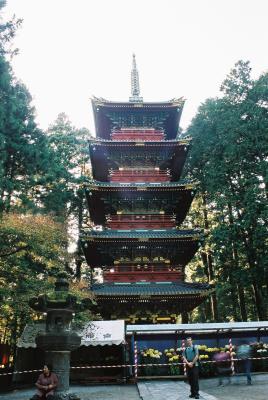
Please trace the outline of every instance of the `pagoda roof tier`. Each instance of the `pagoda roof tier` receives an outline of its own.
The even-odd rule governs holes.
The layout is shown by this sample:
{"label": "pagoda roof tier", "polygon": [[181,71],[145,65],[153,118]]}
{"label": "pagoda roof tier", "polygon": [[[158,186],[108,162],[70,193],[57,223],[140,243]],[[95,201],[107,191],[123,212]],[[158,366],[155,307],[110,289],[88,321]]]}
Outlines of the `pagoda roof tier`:
{"label": "pagoda roof tier", "polygon": [[100,181],[109,181],[109,170],[127,166],[131,168],[138,168],[141,166],[157,167],[161,170],[170,169],[171,181],[176,181],[180,178],[182,171],[188,152],[190,143],[190,139],[186,139],[177,141],[176,140],[152,142],[128,142],[104,140],[91,140],[89,143],[90,155],[92,167],[93,178]]}
{"label": "pagoda roof tier", "polygon": [[162,128],[164,131],[167,139],[173,139],[177,136],[179,125],[181,115],[185,100],[181,98],[163,102],[114,102],[99,98],[93,97],[92,102],[97,137],[110,140],[112,131],[114,128],[132,127]]}
{"label": "pagoda roof tier", "polygon": [[190,207],[195,194],[195,184],[190,184],[185,181],[168,183],[169,182],[163,182],[159,184],[149,183],[142,185],[139,183],[125,184],[115,183],[105,183],[93,181],[85,185],[86,191],[86,196],[91,219],[97,225],[104,225],[106,222],[106,216],[110,214],[114,215],[118,213],[127,214],[142,214],[146,213],[153,214],[157,214],[164,213],[168,215],[175,215],[177,225],[183,222]]}
{"label": "pagoda roof tier", "polygon": [[126,240],[131,239],[136,240],[134,239],[140,240],[144,239],[153,240],[164,239],[168,240],[177,239],[183,238],[191,240],[199,239],[202,231],[199,229],[194,230],[190,229],[179,230],[177,229],[167,229],[145,230],[141,229],[137,230],[112,230],[106,229],[101,231],[97,230],[89,229],[84,231],[85,235],[81,235],[88,240],[103,239],[117,239]]}
{"label": "pagoda roof tier", "polygon": [[158,191],[159,190],[168,190],[172,191],[177,190],[183,190],[188,189],[193,190],[197,184],[191,182],[188,180],[181,180],[178,182],[129,182],[131,183],[126,182],[120,183],[122,182],[104,182],[93,180],[87,182],[84,186],[91,189],[89,190],[100,190],[104,191],[108,190],[114,191],[129,190],[139,191],[154,190]]}
{"label": "pagoda roof tier", "polygon": [[90,267],[104,267],[108,265],[112,265],[121,258],[134,260],[138,257],[142,256],[147,258],[148,262],[152,262],[160,258],[169,261],[171,265],[175,265],[183,267],[191,260],[201,243],[203,236],[200,230],[180,230],[174,229],[170,230],[110,230],[98,231],[90,230],[81,235],[81,243],[87,262]]}
{"label": "pagoda roof tier", "polygon": [[101,310],[102,314],[109,318],[114,314],[125,315],[135,313],[144,313],[143,315],[150,313],[175,313],[177,314],[190,311],[203,302],[205,298],[215,290],[210,284],[178,282],[136,282],[134,283],[114,283],[94,284],[91,289],[95,296],[98,305]]}
{"label": "pagoda roof tier", "polygon": [[132,283],[124,282],[113,282],[98,284],[93,284],[91,288],[93,292],[96,296],[105,296],[114,297],[118,296],[131,297],[147,295],[148,296],[179,296],[196,295],[203,296],[212,290],[212,286],[208,284],[204,283],[173,282],[165,282],[136,282]]}

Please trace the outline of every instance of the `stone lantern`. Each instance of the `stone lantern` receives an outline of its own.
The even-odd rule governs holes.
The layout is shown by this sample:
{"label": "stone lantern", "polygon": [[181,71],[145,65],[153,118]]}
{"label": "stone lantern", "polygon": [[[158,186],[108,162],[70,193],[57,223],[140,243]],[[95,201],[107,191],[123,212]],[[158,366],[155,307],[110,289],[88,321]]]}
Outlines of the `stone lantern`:
{"label": "stone lantern", "polygon": [[35,340],[38,347],[45,351],[45,363],[53,364],[53,370],[57,375],[59,379],[59,384],[55,396],[55,400],[80,400],[77,395],[69,393],[70,355],[71,351],[79,347],[81,343],[81,339],[79,335],[71,329],[71,324],[74,313],[84,310],[88,307],[88,299],[78,301],[76,297],[69,293],[68,273],[63,272],[59,274],[55,283],[55,289],[53,293],[48,295],[44,294],[30,299],[29,304],[35,311],[46,313],[46,331],[38,334]]}

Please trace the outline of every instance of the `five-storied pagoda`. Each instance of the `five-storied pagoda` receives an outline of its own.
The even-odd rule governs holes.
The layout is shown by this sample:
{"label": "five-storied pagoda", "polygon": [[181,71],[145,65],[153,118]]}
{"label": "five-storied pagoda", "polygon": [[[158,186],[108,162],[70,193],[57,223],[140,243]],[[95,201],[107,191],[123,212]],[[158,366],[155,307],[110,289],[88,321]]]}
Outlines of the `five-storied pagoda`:
{"label": "five-storied pagoda", "polygon": [[86,182],[86,195],[92,224],[102,226],[101,230],[91,229],[85,230],[81,238],[82,247],[88,264],[91,268],[103,268],[103,283],[93,284],[92,289],[104,319],[124,319],[129,323],[176,323],[181,314],[183,322],[187,322],[187,313],[200,304],[211,292],[211,285],[185,282],[184,269],[199,247],[202,236],[200,230],[179,229],[187,214],[195,193],[195,187],[192,183],[180,179],[188,151],[190,139],[178,139],[179,122],[184,103],[182,98],[164,102],[144,102],[139,89],[139,78],[134,54],[131,76],[131,96],[128,102],[111,102],[98,97],[92,100],[96,131],[96,139],[90,140],[90,152],[93,180]]}

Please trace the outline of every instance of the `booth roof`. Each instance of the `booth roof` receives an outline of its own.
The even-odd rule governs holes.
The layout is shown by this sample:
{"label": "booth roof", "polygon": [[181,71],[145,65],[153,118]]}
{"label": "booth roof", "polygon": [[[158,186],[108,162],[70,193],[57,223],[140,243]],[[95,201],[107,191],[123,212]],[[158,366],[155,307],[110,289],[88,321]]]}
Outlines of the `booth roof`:
{"label": "booth roof", "polygon": [[215,323],[206,323],[184,324],[167,324],[145,325],[127,325],[126,334],[148,334],[171,333],[183,333],[187,334],[194,333],[213,333],[232,331],[232,332],[236,331],[255,331],[268,330],[268,321],[252,321],[250,322],[237,322]]}
{"label": "booth roof", "polygon": [[[95,321],[87,322],[82,329],[76,331],[81,337],[81,346],[114,345],[119,345],[124,343],[125,337],[125,329],[124,320],[115,320],[113,321]],[[36,348],[35,337],[38,335],[36,334],[45,332],[45,323],[34,323],[30,324],[27,324],[22,334],[17,343],[17,347],[24,348]]]}

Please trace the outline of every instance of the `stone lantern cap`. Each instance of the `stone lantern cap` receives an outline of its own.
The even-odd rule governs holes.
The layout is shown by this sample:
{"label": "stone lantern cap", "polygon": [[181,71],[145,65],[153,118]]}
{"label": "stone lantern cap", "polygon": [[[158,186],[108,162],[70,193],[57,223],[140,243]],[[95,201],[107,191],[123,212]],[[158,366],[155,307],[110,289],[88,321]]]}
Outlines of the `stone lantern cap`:
{"label": "stone lantern cap", "polygon": [[46,294],[41,294],[37,297],[34,297],[29,300],[29,304],[32,309],[36,311],[48,313],[55,310],[60,310],[72,312],[77,312],[82,311],[88,309],[92,302],[90,299],[86,299],[78,300],[77,297],[69,292],[69,287],[68,274],[64,271],[59,273],[55,282],[55,287],[53,292]]}

